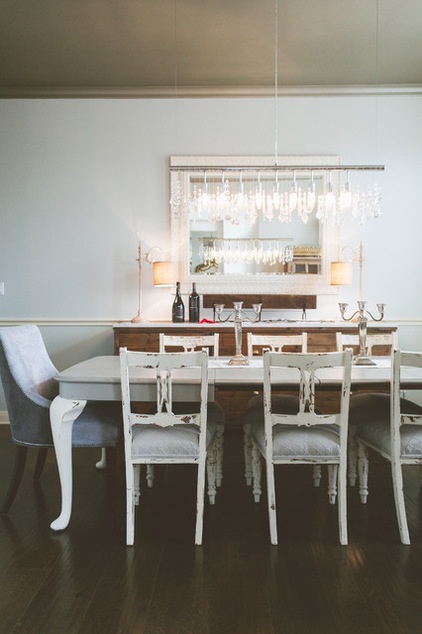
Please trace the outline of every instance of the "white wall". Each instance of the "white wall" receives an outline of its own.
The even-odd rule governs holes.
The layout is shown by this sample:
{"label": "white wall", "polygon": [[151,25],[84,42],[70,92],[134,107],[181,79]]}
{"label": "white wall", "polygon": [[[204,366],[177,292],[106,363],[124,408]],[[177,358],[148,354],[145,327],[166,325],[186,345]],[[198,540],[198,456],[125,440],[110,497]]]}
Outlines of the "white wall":
{"label": "white wall", "polygon": [[[112,353],[111,322],[130,318],[137,312],[137,245],[140,238],[146,248],[158,244],[166,251],[170,248],[169,198],[167,165],[170,154],[274,154],[274,100],[270,98],[241,99],[131,100],[0,100],[1,169],[0,174],[0,281],[5,282],[5,295],[0,297],[0,323],[40,322],[54,359],[60,368],[94,353]],[[381,180],[384,190],[384,215],[380,221],[342,228],[342,242],[356,248],[361,238],[364,244],[364,294],[369,303],[386,302],[388,320],[399,321],[404,347],[422,348],[421,320],[422,300],[418,280],[419,273],[422,200],[420,185],[422,170],[422,95],[394,95],[386,96],[313,97],[279,98],[279,154],[339,154],[344,163],[386,164],[386,171]],[[170,314],[172,291],[152,288],[151,271],[144,265],[144,311],[149,318],[167,318]],[[338,299],[355,303],[358,290],[357,282],[337,295],[321,298],[316,316],[337,318]]]}

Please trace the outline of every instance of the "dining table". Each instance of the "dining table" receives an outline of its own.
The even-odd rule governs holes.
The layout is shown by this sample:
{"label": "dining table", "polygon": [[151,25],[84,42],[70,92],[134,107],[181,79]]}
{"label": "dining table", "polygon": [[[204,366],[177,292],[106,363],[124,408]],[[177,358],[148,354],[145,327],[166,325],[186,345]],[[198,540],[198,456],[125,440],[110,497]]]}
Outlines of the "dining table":
{"label": "dining table", "polygon": [[[50,525],[52,530],[59,531],[66,529],[70,521],[72,505],[72,427],[74,422],[83,410],[88,400],[101,401],[121,401],[120,363],[118,355],[108,355],[95,357],[76,364],[59,373],[56,378],[59,384],[59,394],[53,401],[50,408],[50,418],[61,489],[61,513]],[[213,400],[217,388],[226,388],[244,390],[263,388],[263,366],[262,357],[251,357],[246,365],[231,365],[228,358],[215,358],[210,358],[208,365],[208,399]],[[352,389],[372,389],[388,391],[390,383],[391,367],[391,357],[373,357],[374,365],[366,366],[352,365]],[[197,401],[199,397],[199,375],[192,367],[173,371],[173,401]],[[142,402],[156,402],[156,377],[154,369],[139,369],[131,378],[131,393],[134,400]],[[329,367],[321,369],[318,373],[318,384],[323,388],[338,389],[342,380],[342,368]],[[281,388],[291,389],[299,383],[299,377],[292,368],[276,368],[271,381]],[[422,388],[422,372],[410,368],[403,371],[401,381],[403,389],[415,389]]]}

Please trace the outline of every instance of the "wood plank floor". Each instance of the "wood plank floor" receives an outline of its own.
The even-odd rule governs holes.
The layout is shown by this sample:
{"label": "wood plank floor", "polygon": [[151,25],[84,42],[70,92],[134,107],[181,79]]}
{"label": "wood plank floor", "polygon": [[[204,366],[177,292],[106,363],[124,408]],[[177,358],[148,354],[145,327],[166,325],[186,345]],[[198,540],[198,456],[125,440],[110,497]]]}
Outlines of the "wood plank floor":
{"label": "wood plank floor", "polygon": [[[393,504],[389,465],[376,457],[371,462],[369,502],[362,508],[355,490],[349,491],[349,547],[338,545],[336,509],[328,505],[325,488],[313,489],[310,468],[299,466],[282,467],[277,470],[279,547],[269,545],[265,499],[257,506],[243,480],[242,436],[238,428],[228,428],[226,436],[224,483],[214,508],[206,507],[203,547],[193,546],[195,481],[193,467],[175,466],[158,469],[154,490],[144,490],[143,507],[139,510],[135,547],[125,547],[125,514],[123,456],[119,454],[116,492],[109,493],[105,475],[94,468],[99,451],[75,450],[74,509],[69,529],[59,535],[51,532],[48,525],[59,513],[60,496],[55,458],[51,451],[40,485],[31,482],[35,455],[31,455],[20,491],[8,517],[0,519],[0,633],[67,634],[134,633],[157,634],[199,633],[204,634],[320,634],[343,633],[399,634],[422,631],[422,505],[416,469],[406,468],[405,483],[412,547],[400,545]],[[5,495],[13,460],[13,447],[7,426],[0,426],[0,499]]]}

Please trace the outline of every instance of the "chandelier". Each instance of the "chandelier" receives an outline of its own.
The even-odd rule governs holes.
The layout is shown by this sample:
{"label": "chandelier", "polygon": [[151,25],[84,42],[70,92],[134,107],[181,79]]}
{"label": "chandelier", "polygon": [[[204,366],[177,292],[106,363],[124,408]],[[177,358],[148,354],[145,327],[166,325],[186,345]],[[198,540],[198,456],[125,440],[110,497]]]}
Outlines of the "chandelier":
{"label": "chandelier", "polygon": [[382,210],[382,189],[377,183],[365,189],[352,183],[351,173],[366,171],[381,171],[385,169],[383,165],[340,165],[324,166],[276,165],[194,166],[170,165],[172,214],[176,217],[183,215],[191,220],[227,221],[235,225],[246,222],[253,225],[260,219],[270,221],[276,218],[282,223],[290,223],[296,216],[306,225],[312,213],[320,222],[342,223],[347,215],[362,224],[368,220],[380,217]]}

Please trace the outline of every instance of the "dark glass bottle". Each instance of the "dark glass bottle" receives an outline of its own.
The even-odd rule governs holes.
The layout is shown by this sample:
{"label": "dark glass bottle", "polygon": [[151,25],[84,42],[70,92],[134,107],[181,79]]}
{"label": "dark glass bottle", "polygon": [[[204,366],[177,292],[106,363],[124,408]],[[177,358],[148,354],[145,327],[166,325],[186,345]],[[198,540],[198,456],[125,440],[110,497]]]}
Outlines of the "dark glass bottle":
{"label": "dark glass bottle", "polygon": [[198,294],[196,291],[196,285],[194,282],[192,286],[192,291],[189,297],[189,322],[194,323],[199,322],[200,304],[200,299]]}
{"label": "dark glass bottle", "polygon": [[176,282],[176,293],[172,307],[172,321],[176,323],[184,322],[185,314],[185,309],[180,290],[180,282]]}

